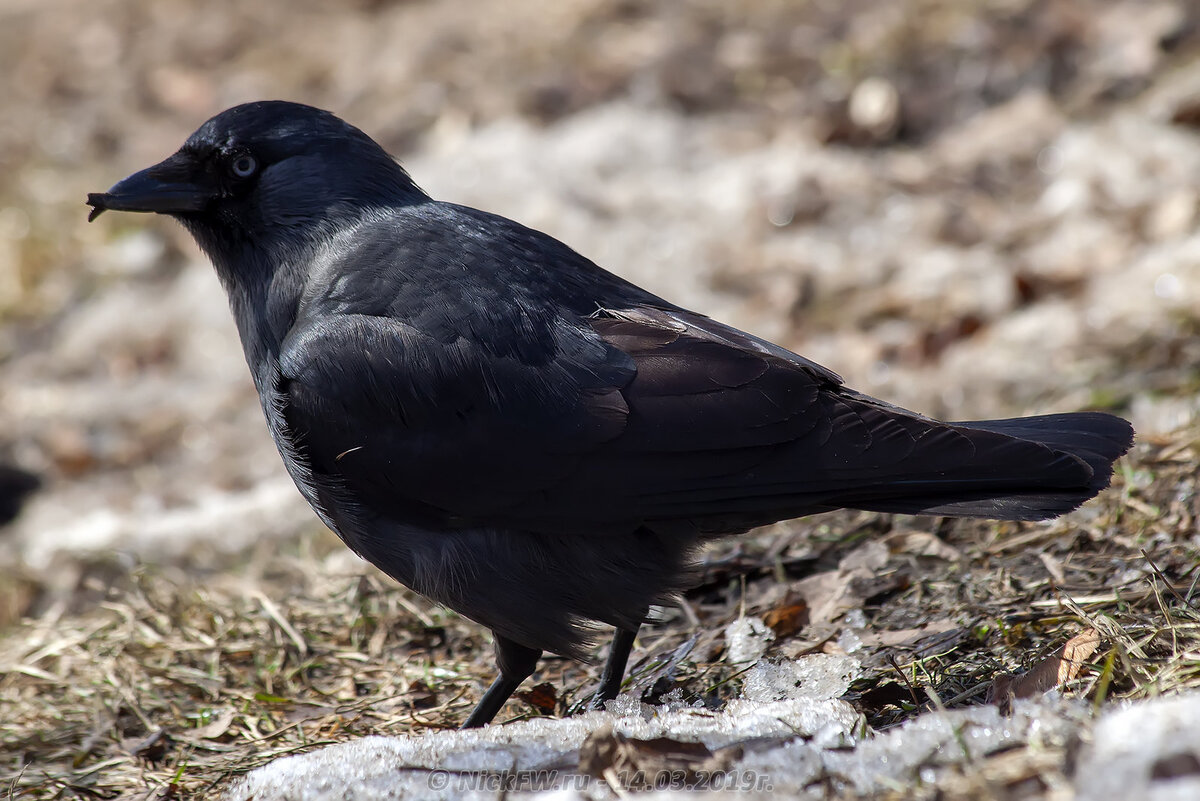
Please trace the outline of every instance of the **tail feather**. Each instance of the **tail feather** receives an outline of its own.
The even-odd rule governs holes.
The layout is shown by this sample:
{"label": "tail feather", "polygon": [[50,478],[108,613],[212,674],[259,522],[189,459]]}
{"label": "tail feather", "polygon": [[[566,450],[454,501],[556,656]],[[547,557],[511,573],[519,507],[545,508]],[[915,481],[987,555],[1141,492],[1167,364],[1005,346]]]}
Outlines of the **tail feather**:
{"label": "tail feather", "polygon": [[1096,493],[1106,487],[1111,477],[1113,462],[1132,447],[1134,431],[1127,421],[1109,414],[1094,412],[1081,412],[1031,417],[958,423],[954,425],[980,430],[985,430],[1043,444],[1055,450],[1071,454],[1084,460],[1092,468],[1094,475],[1093,485]]}
{"label": "tail feather", "polygon": [[[874,511],[1019,520],[1039,520],[1053,518],[1076,508],[1110,485],[1114,461],[1132,446],[1134,431],[1127,421],[1109,414],[1089,412],[948,424],[981,446],[981,461],[990,461],[994,469],[1004,462],[991,459],[998,445],[1024,443],[1044,446],[1043,459],[1025,459],[1008,470],[995,471],[990,475],[972,475],[970,471],[938,481],[916,481],[907,489],[895,485],[893,495],[882,494],[875,488],[875,497],[855,501],[847,498],[845,505]],[[1064,487],[1060,480],[1064,455],[1074,460],[1087,471],[1072,471],[1081,478]],[[995,442],[993,437],[974,435],[979,432],[1001,435],[1007,439]]]}

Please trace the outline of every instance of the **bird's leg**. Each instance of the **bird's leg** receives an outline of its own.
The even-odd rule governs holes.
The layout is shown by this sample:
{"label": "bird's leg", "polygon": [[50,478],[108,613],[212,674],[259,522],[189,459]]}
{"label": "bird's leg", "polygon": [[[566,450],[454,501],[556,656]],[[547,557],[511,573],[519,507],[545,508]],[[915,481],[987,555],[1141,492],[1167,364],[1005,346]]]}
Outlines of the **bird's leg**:
{"label": "bird's leg", "polygon": [[616,628],[610,648],[610,652],[603,670],[599,688],[589,705],[591,710],[603,710],[606,702],[616,698],[623,680],[628,660],[638,629],[638,628],[629,629]]}
{"label": "bird's leg", "polygon": [[526,647],[493,632],[497,664],[499,673],[474,710],[463,725],[463,729],[480,727],[491,722],[494,717],[520,684],[533,673],[541,654],[540,650]]}

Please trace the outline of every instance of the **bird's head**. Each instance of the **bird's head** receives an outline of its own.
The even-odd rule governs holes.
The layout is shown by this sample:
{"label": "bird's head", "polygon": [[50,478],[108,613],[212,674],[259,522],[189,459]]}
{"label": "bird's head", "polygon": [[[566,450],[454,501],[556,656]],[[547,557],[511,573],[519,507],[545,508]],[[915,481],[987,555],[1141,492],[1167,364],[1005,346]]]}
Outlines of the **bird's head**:
{"label": "bird's head", "polygon": [[427,199],[406,173],[372,138],[328,112],[292,102],[268,101],[240,105],[220,113],[202,125],[174,155],[115,184],[108,192],[89,194],[87,202],[92,208],[89,221],[106,210],[162,213],[176,217],[187,226],[214,258],[227,248],[247,244],[269,246],[273,240],[286,239],[292,241],[358,217],[371,208],[405,205]]}

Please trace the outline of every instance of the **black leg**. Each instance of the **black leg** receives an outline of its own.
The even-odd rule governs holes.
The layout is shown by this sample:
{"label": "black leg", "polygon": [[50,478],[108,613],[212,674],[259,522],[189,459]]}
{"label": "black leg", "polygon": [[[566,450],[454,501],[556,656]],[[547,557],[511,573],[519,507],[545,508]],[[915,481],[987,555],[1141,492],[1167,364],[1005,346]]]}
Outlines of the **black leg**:
{"label": "black leg", "polygon": [[520,684],[533,673],[541,654],[540,650],[529,648],[507,639],[494,632],[496,658],[499,674],[490,686],[474,710],[463,725],[463,729],[480,727],[491,722],[495,716]]}
{"label": "black leg", "polygon": [[605,702],[616,698],[622,683],[630,654],[638,629],[629,630],[617,628],[610,647],[610,652],[601,676],[600,686],[588,707],[593,710],[603,710]]}

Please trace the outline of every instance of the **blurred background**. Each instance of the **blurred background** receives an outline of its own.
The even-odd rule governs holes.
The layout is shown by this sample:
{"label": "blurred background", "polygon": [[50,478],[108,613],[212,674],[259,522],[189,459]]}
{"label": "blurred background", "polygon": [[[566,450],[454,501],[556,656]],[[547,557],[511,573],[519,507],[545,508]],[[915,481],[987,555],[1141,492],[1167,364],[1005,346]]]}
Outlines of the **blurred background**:
{"label": "blurred background", "polygon": [[[794,0],[601,0],[417,1],[0,0],[0,461],[40,480],[19,518],[0,531],[3,623],[27,613],[49,589],[75,587],[81,558],[115,552],[123,564],[199,560],[319,528],[284,473],[264,427],[221,288],[188,236],[169,219],[113,214],[87,225],[84,197],[173,152],[204,119],[238,102],[279,97],[328,108],[380,140],[433,196],[498,212],[560,238],[600,264],[673,300],[784,344],[838,371],[854,387],[935,416],[964,419],[1099,407],[1131,416],[1143,437],[1161,436],[1196,421],[1200,383],[1200,7],[1189,0]],[[15,472],[12,487],[33,486],[26,474]]]}

